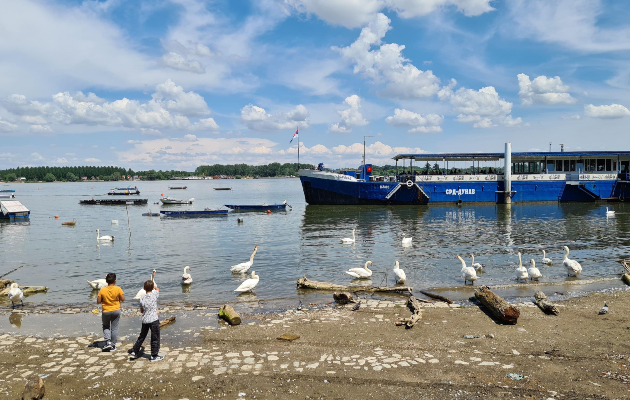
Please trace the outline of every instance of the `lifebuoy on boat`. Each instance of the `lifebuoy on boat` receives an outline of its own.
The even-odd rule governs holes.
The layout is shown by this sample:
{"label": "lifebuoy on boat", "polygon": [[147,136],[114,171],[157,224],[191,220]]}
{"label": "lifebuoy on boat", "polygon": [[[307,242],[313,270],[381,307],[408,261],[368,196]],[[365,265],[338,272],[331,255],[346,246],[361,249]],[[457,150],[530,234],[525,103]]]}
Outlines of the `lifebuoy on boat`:
{"label": "lifebuoy on boat", "polygon": [[406,183],[407,187],[411,188],[413,186],[413,182],[410,180],[409,179]]}

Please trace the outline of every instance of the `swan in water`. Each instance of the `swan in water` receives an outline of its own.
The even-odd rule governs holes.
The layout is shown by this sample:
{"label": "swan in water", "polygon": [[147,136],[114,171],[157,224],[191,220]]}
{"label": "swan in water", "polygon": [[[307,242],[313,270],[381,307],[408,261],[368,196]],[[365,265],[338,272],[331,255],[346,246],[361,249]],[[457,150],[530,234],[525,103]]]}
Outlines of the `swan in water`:
{"label": "swan in water", "polygon": [[403,237],[402,242],[403,245],[411,245],[412,243],[412,237],[407,238],[403,232],[402,237]]}
{"label": "swan in water", "polygon": [[253,252],[248,262],[244,262],[236,265],[231,266],[231,272],[234,273],[244,273],[246,272],[252,267],[253,263],[254,257],[257,251],[257,246],[256,244]]}
{"label": "swan in water", "polygon": [[539,269],[536,267],[534,258],[530,260],[531,266],[528,270],[528,273],[531,280],[539,280],[539,278],[543,276],[542,275]]}
{"label": "swan in water", "polygon": [[96,230],[97,234],[97,241],[114,241],[114,237],[112,236],[107,235],[105,236],[100,236],[100,230],[98,229]]}
{"label": "swan in water", "polygon": [[608,206],[607,208],[606,206],[606,216],[613,216],[615,215],[615,211],[613,210],[609,210]]}
{"label": "swan in water", "polygon": [[12,304],[12,308],[16,308],[15,303],[20,302],[20,304],[23,308],[23,300],[24,296],[22,291],[19,287],[19,283],[12,283],[10,287],[10,290],[7,295],[9,300]]}
{"label": "swan in water", "polygon": [[485,266],[485,265],[479,263],[475,263],[474,258],[474,254],[471,254],[472,259],[471,264],[471,265],[475,270],[477,272],[482,272],[482,271]]}
{"label": "swan in water", "polygon": [[190,271],[190,267],[188,266],[187,265],[184,269],[184,272],[182,276],[182,284],[187,285],[191,284],[193,281],[193,280],[189,272],[186,271]]}
{"label": "swan in water", "polygon": [[100,289],[105,287],[109,285],[108,284],[106,281],[106,279],[98,279],[91,281],[87,281],[90,286],[95,290],[100,290]]}
{"label": "swan in water", "polygon": [[405,270],[400,269],[399,265],[399,261],[395,261],[395,266],[393,270],[395,277],[396,283],[399,284],[404,284],[406,280],[406,275],[404,271]]}
{"label": "swan in water", "polygon": [[456,256],[460,261],[462,265],[462,269],[461,270],[462,276],[465,280],[465,286],[467,282],[467,281],[471,281],[471,284],[474,284],[474,281],[478,279],[475,269],[472,267],[467,267],[465,262],[460,256]]}
{"label": "swan in water", "polygon": [[367,261],[364,266],[364,268],[353,268],[346,271],[345,272],[353,277],[362,279],[371,277],[372,275],[372,271],[368,268],[368,264],[372,266],[372,261]]}
{"label": "swan in water", "polygon": [[569,252],[569,248],[566,246],[564,246],[565,253],[564,258],[563,264],[567,270],[568,276],[571,276],[576,277],[581,273],[582,269],[581,265],[576,261],[568,258]]}
{"label": "swan in water", "polygon": [[259,276],[255,274],[255,271],[252,271],[251,278],[244,281],[238,288],[233,291],[238,292],[246,292],[250,291],[256,287],[259,282]]}
{"label": "swan in water", "polygon": [[[143,286],[142,290],[141,288],[133,299],[140,299],[147,294],[146,293]],[[154,278],[156,271],[157,270],[153,269],[151,277],[151,281],[155,282],[154,279]]]}
{"label": "swan in water", "polygon": [[543,248],[543,254],[542,263],[550,266],[552,265],[552,261],[551,259],[546,257],[546,252]]}
{"label": "swan in water", "polygon": [[352,232],[352,238],[343,238],[341,239],[341,243],[347,244],[351,244],[355,243],[355,229],[353,229]]}
{"label": "swan in water", "polygon": [[516,270],[516,277],[517,281],[523,280],[527,281],[528,277],[529,278],[527,269],[522,265],[521,254],[522,253],[518,252],[519,262],[519,264]]}

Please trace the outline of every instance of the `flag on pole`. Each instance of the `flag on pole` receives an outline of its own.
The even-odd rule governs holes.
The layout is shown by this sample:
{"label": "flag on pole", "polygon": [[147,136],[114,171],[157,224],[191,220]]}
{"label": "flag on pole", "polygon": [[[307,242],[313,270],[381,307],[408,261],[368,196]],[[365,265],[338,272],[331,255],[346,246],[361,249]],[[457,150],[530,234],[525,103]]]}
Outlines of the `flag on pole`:
{"label": "flag on pole", "polygon": [[293,136],[290,142],[291,144],[293,140],[297,137],[298,137],[298,132],[299,128],[296,128],[296,131]]}

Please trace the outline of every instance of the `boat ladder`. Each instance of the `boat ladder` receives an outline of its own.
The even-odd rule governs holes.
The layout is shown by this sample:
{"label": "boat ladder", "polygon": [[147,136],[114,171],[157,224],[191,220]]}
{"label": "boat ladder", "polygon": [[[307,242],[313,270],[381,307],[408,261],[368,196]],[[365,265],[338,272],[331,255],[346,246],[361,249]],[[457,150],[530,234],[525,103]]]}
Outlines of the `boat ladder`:
{"label": "boat ladder", "polygon": [[[393,188],[386,196],[385,199],[389,200],[403,185],[410,187],[410,186],[405,183],[398,183],[398,185]],[[415,186],[418,190],[424,196],[428,199],[430,199],[430,197],[417,183],[413,183],[414,184],[411,186]],[[407,181],[410,182],[412,181]]]}

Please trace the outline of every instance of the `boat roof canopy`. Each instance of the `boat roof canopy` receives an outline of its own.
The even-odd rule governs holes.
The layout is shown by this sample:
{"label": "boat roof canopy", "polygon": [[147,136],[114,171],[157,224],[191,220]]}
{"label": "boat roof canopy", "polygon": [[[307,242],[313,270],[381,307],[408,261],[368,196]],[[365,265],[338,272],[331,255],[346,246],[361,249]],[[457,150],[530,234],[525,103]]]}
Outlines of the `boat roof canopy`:
{"label": "boat roof canopy", "polygon": [[[511,156],[512,162],[529,161],[539,161],[545,158],[562,159],[572,159],[622,156],[626,157],[630,157],[630,151],[597,151],[575,152],[568,152],[512,152]],[[504,158],[504,153],[422,153],[418,154],[398,154],[392,158],[397,161],[401,159],[411,159],[417,161],[497,161]]]}

